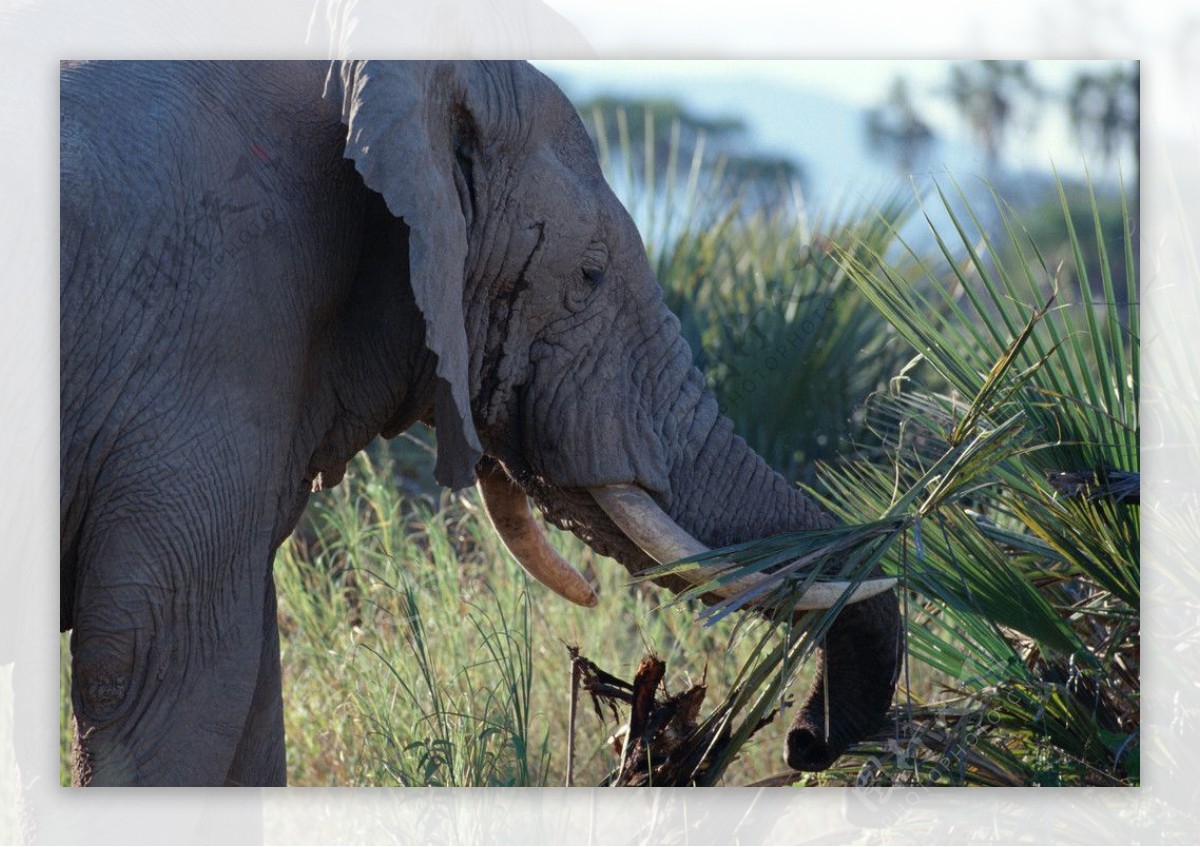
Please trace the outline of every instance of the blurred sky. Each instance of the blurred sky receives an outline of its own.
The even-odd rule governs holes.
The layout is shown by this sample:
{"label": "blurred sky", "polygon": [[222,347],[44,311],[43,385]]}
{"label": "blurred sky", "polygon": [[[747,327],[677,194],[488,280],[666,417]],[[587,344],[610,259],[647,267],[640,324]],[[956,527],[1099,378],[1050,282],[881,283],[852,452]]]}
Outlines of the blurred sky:
{"label": "blurred sky", "polygon": [[[947,86],[950,62],[939,60],[846,60],[643,60],[539,61],[534,63],[574,97],[583,98],[602,93],[673,96],[701,115],[738,115],[748,122],[752,143],[761,151],[792,155],[808,166],[812,192],[820,199],[830,199],[841,191],[857,192],[898,177],[896,170],[866,146],[864,110],[883,102],[895,77],[907,77],[916,107],[942,141],[926,167],[933,172],[947,171],[961,179],[983,174],[987,167],[983,152],[973,141],[968,127],[946,97],[938,95]],[[1027,133],[1015,127],[1002,156],[1007,169],[1048,172],[1053,164],[1065,175],[1082,175],[1085,158],[1071,131],[1065,105],[1053,96],[1045,98],[1037,128]],[[1097,71],[1115,63],[1109,61],[1039,60],[1030,63],[1034,78],[1052,95],[1067,91],[1070,81],[1083,70]],[[1098,182],[1116,182],[1117,164],[1101,162],[1093,153],[1087,163]],[[1127,177],[1131,172],[1131,156],[1119,163]]]}

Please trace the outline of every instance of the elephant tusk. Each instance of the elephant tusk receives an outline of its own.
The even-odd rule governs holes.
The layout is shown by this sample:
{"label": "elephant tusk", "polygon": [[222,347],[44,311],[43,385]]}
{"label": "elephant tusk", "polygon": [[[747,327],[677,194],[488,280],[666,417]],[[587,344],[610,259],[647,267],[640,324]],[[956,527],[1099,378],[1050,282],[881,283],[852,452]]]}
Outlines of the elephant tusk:
{"label": "elephant tusk", "polygon": [[490,465],[486,468],[481,464],[478,474],[478,486],[491,523],[509,551],[529,574],[555,593],[576,604],[588,607],[596,606],[598,602],[597,594],[585,577],[552,548],[532,516],[524,491],[512,481],[498,465]]}
{"label": "elephant tusk", "polygon": [[[707,547],[684,530],[657,505],[646,491],[635,485],[621,484],[587,489],[598,504],[624,534],[660,565],[710,552]],[[801,595],[795,606],[798,611],[827,609],[833,606],[852,585],[847,581],[828,581],[814,584]],[[751,575],[726,582],[713,588],[711,592],[723,598],[729,598],[760,586],[768,577]],[[863,580],[848,598],[849,603],[859,602],[891,589],[897,582],[892,578]],[[725,565],[701,565],[679,572],[679,576],[697,586],[710,582],[721,574]]]}

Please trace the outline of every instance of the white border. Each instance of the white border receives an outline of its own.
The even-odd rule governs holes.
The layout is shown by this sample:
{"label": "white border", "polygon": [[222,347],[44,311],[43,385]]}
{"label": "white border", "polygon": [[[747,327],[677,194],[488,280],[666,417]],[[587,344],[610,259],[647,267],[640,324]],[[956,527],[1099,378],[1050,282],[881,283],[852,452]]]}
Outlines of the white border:
{"label": "white border", "polygon": [[[2,582],[19,613],[0,621],[4,643],[17,645],[20,662],[0,674],[0,797],[11,798],[16,780],[7,734],[21,751],[34,837],[57,843],[601,843],[776,843],[842,841],[959,842],[978,837],[999,841],[1186,842],[1195,836],[1198,793],[1191,758],[1197,748],[1197,593],[1196,538],[1182,506],[1197,489],[1197,433],[1172,429],[1185,411],[1168,394],[1181,391],[1155,363],[1200,360],[1194,337],[1197,276],[1184,249],[1184,233],[1200,231],[1200,159],[1195,92],[1200,90],[1200,15],[1182,1],[1130,6],[1106,2],[964,4],[957,0],[919,0],[907,3],[639,2],[579,0],[344,0],[221,2],[200,6],[175,0],[7,2],[0,7],[0,150],[0,369]],[[840,790],[540,791],[337,790],[73,791],[56,788],[58,749],[55,520],[57,512],[57,60],[64,58],[292,58],[348,55],[403,58],[434,55],[587,58],[591,52],[610,57],[1142,58],[1144,88],[1144,282],[1147,332],[1145,342],[1147,417],[1154,416],[1153,441],[1145,442],[1145,552],[1143,785],[1140,790],[950,790],[871,797]]]}

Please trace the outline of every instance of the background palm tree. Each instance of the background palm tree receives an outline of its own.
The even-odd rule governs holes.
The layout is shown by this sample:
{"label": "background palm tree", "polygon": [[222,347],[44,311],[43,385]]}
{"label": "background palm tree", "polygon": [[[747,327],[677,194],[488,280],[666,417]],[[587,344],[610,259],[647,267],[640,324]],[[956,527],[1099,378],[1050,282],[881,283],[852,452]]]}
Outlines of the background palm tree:
{"label": "background palm tree", "polygon": [[989,178],[994,180],[1008,134],[1017,124],[1024,124],[1027,130],[1031,125],[1031,109],[1042,96],[1042,90],[1031,74],[1027,62],[983,60],[957,63],[951,66],[947,94],[966,121],[972,133],[984,149],[988,165]]}
{"label": "background palm tree", "polygon": [[1111,165],[1126,146],[1133,152],[1133,166],[1131,200],[1137,203],[1140,171],[1140,63],[1132,62],[1097,73],[1085,72],[1076,77],[1067,96],[1071,126],[1081,145],[1099,152],[1102,165]]}
{"label": "background palm tree", "polygon": [[866,124],[867,138],[870,148],[890,158],[902,174],[910,174],[917,170],[929,152],[935,139],[931,127],[918,112],[912,97],[908,80],[904,77],[897,77],[892,83],[885,102],[867,112]]}

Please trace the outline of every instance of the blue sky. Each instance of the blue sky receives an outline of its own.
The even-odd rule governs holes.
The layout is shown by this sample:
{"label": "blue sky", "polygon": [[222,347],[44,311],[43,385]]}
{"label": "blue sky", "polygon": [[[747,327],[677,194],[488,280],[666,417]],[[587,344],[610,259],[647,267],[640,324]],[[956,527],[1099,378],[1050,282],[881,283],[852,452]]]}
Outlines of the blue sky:
{"label": "blue sky", "polygon": [[[577,97],[608,91],[629,94],[670,94],[702,114],[736,114],[747,119],[759,148],[792,155],[808,164],[818,193],[831,196],[837,184],[854,190],[864,182],[877,182],[892,173],[865,148],[860,111],[882,102],[895,76],[905,75],[920,111],[944,142],[932,167],[944,167],[960,178],[984,171],[983,153],[975,149],[966,126],[945,99],[936,94],[948,78],[948,60],[601,60],[597,61],[539,61],[534,63]],[[1065,174],[1082,174],[1084,161],[1063,107],[1049,99],[1036,130],[1026,135],[1015,130],[1005,152],[1005,162],[1016,169],[1049,170],[1052,164]],[[1034,77],[1050,92],[1063,91],[1077,73],[1113,64],[1105,61],[1040,60],[1033,63]],[[1094,176],[1105,179],[1100,161],[1089,161]],[[1128,175],[1130,161],[1120,163]]]}

